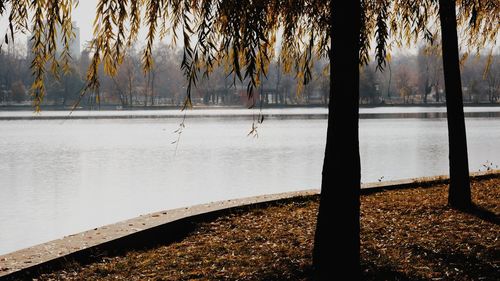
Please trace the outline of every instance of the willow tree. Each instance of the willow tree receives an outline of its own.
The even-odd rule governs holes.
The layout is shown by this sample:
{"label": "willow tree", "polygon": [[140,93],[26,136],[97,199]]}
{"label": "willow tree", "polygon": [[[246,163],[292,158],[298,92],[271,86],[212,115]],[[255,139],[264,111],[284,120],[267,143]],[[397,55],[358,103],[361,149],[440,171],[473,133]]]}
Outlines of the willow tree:
{"label": "willow tree", "polygon": [[[377,36],[391,32],[396,34],[396,44],[401,46],[405,39],[408,45],[410,40],[416,40],[420,35],[432,45],[436,44],[435,40],[440,34],[442,39],[439,45],[442,49],[446,96],[448,135],[450,179],[448,198],[449,206],[460,209],[466,209],[472,206],[469,175],[467,145],[460,76],[460,62],[465,60],[471,53],[479,54],[480,50],[491,44],[490,59],[498,37],[500,17],[500,3],[496,0],[456,0],[396,1],[392,5],[387,1],[368,1],[364,3],[376,3],[381,6],[375,9],[379,16],[383,15],[382,25],[379,21],[379,17],[365,20],[367,24],[377,25]],[[382,44],[377,38],[377,52],[387,50],[391,45]],[[380,60],[383,56],[379,55],[379,68],[385,62]],[[391,13],[385,12],[387,6],[393,8]],[[462,36],[462,44],[459,44],[458,31]],[[462,58],[459,57],[459,48],[462,48]],[[389,28],[383,22],[390,22]],[[433,23],[438,21],[439,25]]]}
{"label": "willow tree", "polygon": [[470,185],[465,121],[464,116],[462,86],[461,81],[458,44],[456,9],[454,0],[439,0],[439,9],[442,43],[443,64],[447,113],[449,153],[450,180],[448,201],[450,206],[461,209],[469,208],[472,204]]}
{"label": "willow tree", "polygon": [[[474,40],[480,40],[479,47],[487,41],[495,43],[499,28],[500,16],[500,3],[496,1],[465,0],[460,2],[458,20],[455,0],[439,0],[439,11],[444,77],[445,83],[448,129],[450,172],[450,180],[448,201],[450,206],[459,209],[467,209],[472,206],[469,173],[467,144],[463,105],[463,98],[460,67],[459,47],[457,25],[466,23],[471,35],[466,42],[471,46],[479,46]],[[465,59],[469,52],[464,52]]]}
{"label": "willow tree", "polygon": [[[94,25],[94,37],[91,42],[92,60],[87,73],[87,83],[82,95],[91,91],[99,97],[98,67],[102,64],[107,75],[115,75],[118,67],[123,61],[127,47],[135,42],[142,26],[146,29],[147,37],[142,56],[143,70],[148,73],[153,67],[153,45],[156,40],[168,39],[175,45],[178,41],[183,50],[182,70],[186,78],[186,92],[185,107],[191,107],[191,91],[200,76],[208,76],[218,65],[224,65],[236,80],[248,82],[247,93],[251,96],[267,73],[269,62],[277,60],[285,72],[294,72],[300,82],[299,89],[311,79],[311,71],[315,58],[326,57],[330,59],[330,97],[327,138],[322,180],[320,205],[313,257],[316,278],[329,281],[333,275],[359,277],[359,204],[360,170],[358,133],[359,65],[367,63],[370,57],[370,47],[375,39],[375,58],[380,69],[384,68],[391,46],[408,44],[422,37],[429,39],[434,37],[431,23],[438,13],[437,0],[413,1],[365,0],[361,1],[281,0],[98,0]],[[71,16],[76,0],[0,0],[0,15],[9,11],[10,34],[4,39],[13,38],[16,31],[27,32],[32,28],[33,54],[32,68],[34,79],[32,89],[34,105],[38,111],[45,93],[43,80],[47,64],[54,73],[60,64],[67,65],[69,58],[69,45],[72,35]],[[480,47],[495,32],[492,21],[483,15],[492,12],[480,4],[475,13],[463,8],[463,18],[474,18],[476,28],[471,30],[470,40]],[[60,58],[55,56],[56,40],[62,39],[65,47]],[[62,29],[63,38],[56,39],[56,26]],[[276,55],[275,49],[282,50]]]}
{"label": "willow tree", "polygon": [[[323,167],[320,203],[317,221],[313,254],[314,276],[316,280],[332,280],[336,276],[348,276],[348,279],[355,280],[360,279],[360,223],[359,219],[360,209],[360,189],[361,171],[359,149],[359,61],[361,25],[361,6],[360,1],[349,1],[337,0],[331,2],[331,23],[329,31],[331,40],[330,71],[330,96],[326,146]],[[336,263],[334,267],[332,261]]]}

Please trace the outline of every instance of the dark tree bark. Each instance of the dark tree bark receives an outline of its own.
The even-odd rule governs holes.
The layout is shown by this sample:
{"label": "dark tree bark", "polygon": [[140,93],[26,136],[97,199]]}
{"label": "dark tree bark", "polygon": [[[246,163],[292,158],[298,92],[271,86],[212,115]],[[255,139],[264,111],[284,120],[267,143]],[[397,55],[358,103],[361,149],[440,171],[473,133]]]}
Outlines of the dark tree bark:
{"label": "dark tree bark", "polygon": [[428,70],[428,66],[427,68],[427,71],[425,83],[424,96],[423,100],[424,104],[427,104],[427,100],[428,96],[432,90],[432,85],[429,84]]}
{"label": "dark tree bark", "polygon": [[152,78],[151,79],[151,106],[154,106],[154,92],[155,82],[156,70],[153,70],[151,74]]}
{"label": "dark tree bark", "polygon": [[128,91],[129,97],[128,106],[132,107],[133,105],[132,87],[132,75],[130,70],[128,70]]}
{"label": "dark tree bark", "polygon": [[466,134],[463,106],[463,99],[461,83],[459,60],[455,0],[439,0],[439,9],[441,24],[443,63],[446,97],[448,128],[449,150],[450,172],[450,181],[448,202],[451,207],[463,209],[471,207],[471,198],[469,174],[467,149]]}
{"label": "dark tree bark", "polygon": [[360,224],[359,220],[360,210],[360,167],[358,126],[359,112],[359,39],[361,18],[360,13],[360,1],[353,1],[331,0],[331,22],[330,33],[332,45],[330,57],[330,98],[326,147],[322,177],[321,195],[314,246],[313,257],[314,276],[316,280],[358,280],[360,276]]}
{"label": "dark tree bark", "polygon": [[435,85],[434,83],[436,98],[436,102],[438,102],[439,104],[440,100],[439,85],[439,81],[436,81]]}

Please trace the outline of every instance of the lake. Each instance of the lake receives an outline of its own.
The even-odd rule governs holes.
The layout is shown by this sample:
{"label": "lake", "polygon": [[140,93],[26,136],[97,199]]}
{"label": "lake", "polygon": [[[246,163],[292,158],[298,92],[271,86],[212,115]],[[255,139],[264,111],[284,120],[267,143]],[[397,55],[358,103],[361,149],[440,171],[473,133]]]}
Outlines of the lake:
{"label": "lake", "polygon": [[[0,254],[6,253],[96,227],[152,212],[214,201],[265,194],[319,188],[326,133],[326,108],[314,109],[283,109],[263,110],[267,117],[263,124],[258,124],[258,137],[247,136],[258,110],[199,110],[190,111],[180,138],[174,133],[183,119],[179,111],[142,111],[76,112],[72,114],[87,117],[80,119],[63,119],[69,112],[42,112],[43,120],[23,120],[34,115],[30,112],[0,112],[0,222]],[[421,118],[445,112],[444,108],[363,108],[360,123],[360,143],[362,166],[362,182],[373,182],[444,174],[448,174],[447,122],[440,114],[435,118]],[[500,163],[500,107],[466,108],[468,116],[478,116],[466,119],[471,171],[485,170],[483,164],[496,169]]]}

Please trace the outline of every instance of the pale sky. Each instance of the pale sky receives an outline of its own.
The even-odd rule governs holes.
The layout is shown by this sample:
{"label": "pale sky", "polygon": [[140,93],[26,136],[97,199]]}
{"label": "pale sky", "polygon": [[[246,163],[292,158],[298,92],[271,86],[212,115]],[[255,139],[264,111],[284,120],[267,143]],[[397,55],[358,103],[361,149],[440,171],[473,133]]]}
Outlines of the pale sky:
{"label": "pale sky", "polygon": [[[84,47],[87,40],[88,42],[92,37],[92,27],[95,16],[95,12],[97,0],[80,0],[77,8],[73,10],[72,16],[72,20],[77,22],[77,25],[80,29],[80,39],[81,51]],[[0,32],[3,42],[3,37],[8,27],[7,16],[3,16],[0,20]],[[18,43],[24,47],[27,36],[22,34],[16,34],[16,40],[19,40]]]}
{"label": "pale sky", "polygon": [[[77,8],[73,12],[73,21],[77,21],[77,25],[80,29],[81,47],[83,51],[85,42],[90,40],[92,37],[92,26],[95,16],[95,8],[98,0],[80,0]],[[404,52],[412,53],[416,53],[417,48],[409,48],[411,49],[406,48]],[[139,33],[139,38],[145,38],[145,32],[143,31]],[[394,53],[400,53],[397,49]],[[138,39],[139,43],[142,41]]]}
{"label": "pale sky", "polygon": [[[84,43],[89,40],[92,36],[92,23],[94,18],[95,12],[95,6],[98,0],[80,0],[79,6],[73,12],[73,21],[77,21],[77,26],[80,27],[81,49],[83,49]],[[1,41],[3,42],[4,38],[3,37],[8,30],[8,8],[7,10],[7,14],[4,14],[0,19],[0,31]],[[26,48],[27,34],[15,34],[16,44],[16,48],[18,44],[19,47]]]}

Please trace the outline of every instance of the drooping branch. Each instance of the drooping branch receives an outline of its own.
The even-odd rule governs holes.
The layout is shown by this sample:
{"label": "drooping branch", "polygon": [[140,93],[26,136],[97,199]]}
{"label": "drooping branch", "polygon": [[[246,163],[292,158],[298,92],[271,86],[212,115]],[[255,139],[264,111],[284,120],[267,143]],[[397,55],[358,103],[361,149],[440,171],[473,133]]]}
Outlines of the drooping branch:
{"label": "drooping branch", "polygon": [[[117,67],[122,63],[127,47],[135,43],[142,23],[147,27],[146,41],[142,61],[144,71],[149,71],[153,64],[152,49],[156,39],[169,35],[173,44],[181,43],[184,53],[182,68],[187,82],[186,105],[190,104],[191,92],[201,73],[207,78],[216,65],[224,64],[236,80],[247,83],[247,92],[250,97],[266,73],[269,63],[275,59],[279,60],[283,70],[288,73],[294,72],[301,84],[307,83],[315,59],[328,56],[330,38],[328,33],[330,20],[328,1],[316,0],[243,0],[239,1],[223,0],[145,0],[139,1],[117,0],[99,0],[96,9],[96,17],[94,23],[94,37],[91,42],[92,60],[87,75],[87,91],[98,91],[99,86],[98,69],[102,62],[106,74],[115,76]],[[60,64],[67,65],[69,58],[69,46],[72,36],[71,13],[78,0],[0,0],[0,15],[8,14],[11,37],[17,31],[28,32],[28,22],[33,25],[33,53],[32,70],[34,75],[33,94],[36,108],[42,102],[45,90],[43,84],[46,63],[50,61],[52,65],[51,69],[54,73]],[[382,70],[393,45],[402,46],[410,44],[423,37],[431,42],[439,31],[433,22],[438,18],[437,0],[412,1],[362,0],[362,13],[360,62],[365,64],[374,56],[378,66]],[[496,44],[500,18],[500,4],[495,0],[457,0],[458,22],[463,29],[468,51],[477,50],[491,43]],[[62,32],[63,49],[60,57],[56,56],[57,29],[60,25]],[[372,39],[376,42],[374,55],[370,55]],[[273,53],[279,49],[278,57]]]}

